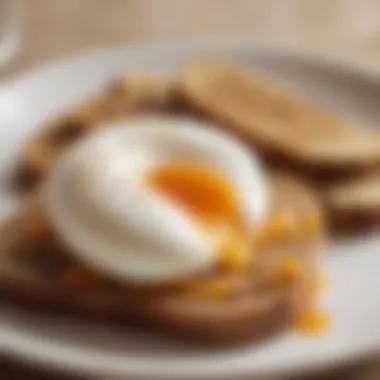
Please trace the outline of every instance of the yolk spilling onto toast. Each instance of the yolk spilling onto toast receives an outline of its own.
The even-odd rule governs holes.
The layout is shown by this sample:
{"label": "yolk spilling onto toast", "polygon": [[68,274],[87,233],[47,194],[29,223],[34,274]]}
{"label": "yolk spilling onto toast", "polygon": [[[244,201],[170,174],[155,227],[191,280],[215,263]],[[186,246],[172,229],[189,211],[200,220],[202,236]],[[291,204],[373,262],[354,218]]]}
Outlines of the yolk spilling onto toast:
{"label": "yolk spilling onto toast", "polygon": [[[243,225],[241,212],[242,208],[237,191],[231,182],[220,173],[205,165],[189,162],[173,162],[156,165],[146,173],[144,179],[149,187],[184,209],[207,232],[209,227],[214,228],[223,236],[222,242],[218,245],[218,267],[223,275],[232,271],[238,274],[251,266],[256,252],[261,250],[260,245],[265,246],[289,236],[294,236],[299,233],[306,234],[314,231],[320,222],[317,214],[311,213],[301,220],[290,212],[278,210],[269,216],[265,224],[258,229],[253,238],[252,231],[246,231]],[[224,276],[220,275],[204,279],[191,280],[184,285],[184,291],[197,295],[204,295],[208,297],[224,297],[231,294],[231,286],[228,275]],[[273,286],[291,287],[296,284],[302,275],[302,263],[291,254],[284,254],[274,271]],[[313,308],[302,310],[294,322],[296,329],[308,333],[324,330],[329,321],[324,311]],[[74,287],[100,282],[101,278],[94,273],[81,268],[72,268],[63,274],[61,279],[64,285]],[[324,285],[324,276],[318,275],[313,283],[314,291],[319,291]]]}
{"label": "yolk spilling onto toast", "polygon": [[248,233],[243,230],[241,219],[241,206],[239,202],[238,193],[230,181],[220,173],[211,168],[204,165],[192,162],[161,163],[149,171],[147,178],[148,185],[156,191],[162,194],[182,207],[202,225],[215,228],[216,232],[221,227],[225,239],[219,250],[219,264],[225,269],[241,270],[247,268],[251,262],[251,253],[249,249]]}
{"label": "yolk spilling onto toast", "polygon": [[303,311],[295,322],[295,326],[298,331],[305,333],[312,333],[312,334],[321,332],[325,331],[329,324],[329,317],[327,313],[320,309],[315,308],[311,308]]}

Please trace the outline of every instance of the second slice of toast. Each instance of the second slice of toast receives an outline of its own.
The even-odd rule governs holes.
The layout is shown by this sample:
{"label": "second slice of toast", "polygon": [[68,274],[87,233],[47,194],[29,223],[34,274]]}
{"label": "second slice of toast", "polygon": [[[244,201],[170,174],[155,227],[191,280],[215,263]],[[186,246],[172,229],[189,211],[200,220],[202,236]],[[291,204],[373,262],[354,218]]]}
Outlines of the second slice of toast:
{"label": "second slice of toast", "polygon": [[303,96],[277,81],[240,64],[221,60],[196,60],[184,66],[180,79],[180,87],[184,101],[190,104],[197,111],[219,122],[228,130],[237,134],[262,152],[273,162],[277,162],[301,170],[302,174],[327,179],[365,171],[380,164],[380,134],[376,131],[359,127],[345,118],[337,116],[326,109],[308,100]]}
{"label": "second slice of toast", "polygon": [[380,222],[380,173],[377,171],[326,186],[321,187],[322,197],[329,215],[330,229],[336,233],[341,234],[349,234],[367,231],[379,226]]}

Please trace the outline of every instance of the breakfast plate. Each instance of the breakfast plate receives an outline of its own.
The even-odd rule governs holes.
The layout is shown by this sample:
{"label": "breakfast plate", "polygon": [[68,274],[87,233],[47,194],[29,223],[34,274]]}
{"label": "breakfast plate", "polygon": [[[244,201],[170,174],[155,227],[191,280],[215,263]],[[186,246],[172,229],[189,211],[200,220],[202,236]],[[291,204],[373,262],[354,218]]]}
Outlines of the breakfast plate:
{"label": "breakfast plate", "polygon": [[[0,343],[6,354],[45,365],[79,372],[133,378],[232,378],[256,376],[274,376],[322,369],[377,352],[380,348],[380,299],[377,294],[380,281],[377,270],[380,264],[380,235],[372,233],[357,239],[349,239],[329,244],[324,255],[324,265],[328,274],[328,287],[323,301],[331,316],[331,326],[321,335],[306,335],[287,333],[266,342],[232,349],[215,349],[195,348],[153,337],[146,333],[131,332],[117,327],[108,327],[38,315],[1,305],[0,322]],[[127,70],[145,70],[169,75],[185,60],[194,56],[215,55],[232,58],[257,67],[290,83],[326,106],[353,119],[373,125],[379,120],[380,74],[369,67],[312,53],[265,47],[241,43],[195,43],[193,44],[142,46],[99,50],[56,62],[8,81],[0,87],[0,125],[2,136],[0,143],[0,210],[3,218],[18,206],[18,196],[10,191],[8,184],[20,145],[25,137],[33,132],[44,119],[99,88],[117,73]]]}

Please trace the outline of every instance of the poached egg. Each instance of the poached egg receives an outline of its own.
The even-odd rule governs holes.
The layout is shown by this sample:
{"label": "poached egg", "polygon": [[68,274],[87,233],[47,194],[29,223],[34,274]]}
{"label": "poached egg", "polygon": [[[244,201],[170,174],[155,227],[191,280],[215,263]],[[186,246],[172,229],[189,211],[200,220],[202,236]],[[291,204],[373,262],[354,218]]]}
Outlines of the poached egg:
{"label": "poached egg", "polygon": [[46,183],[46,205],[49,216],[58,235],[69,247],[74,256],[106,274],[127,281],[142,283],[162,283],[194,275],[212,268],[232,245],[238,255],[242,245],[235,242],[245,242],[267,213],[268,194],[258,158],[238,141],[211,125],[189,118],[155,116],[141,116],[121,121],[93,133],[66,150],[56,163]]}

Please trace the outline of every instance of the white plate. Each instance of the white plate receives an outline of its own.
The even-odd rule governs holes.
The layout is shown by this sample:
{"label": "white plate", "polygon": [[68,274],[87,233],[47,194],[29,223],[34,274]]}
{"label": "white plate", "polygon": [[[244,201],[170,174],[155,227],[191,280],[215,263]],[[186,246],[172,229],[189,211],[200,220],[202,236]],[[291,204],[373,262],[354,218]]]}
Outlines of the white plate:
{"label": "white plate", "polygon": [[[380,299],[378,292],[380,285],[380,235],[375,235],[329,247],[326,253],[325,264],[331,279],[325,302],[331,313],[333,325],[327,333],[318,337],[307,337],[289,333],[263,344],[230,350],[205,350],[176,345],[150,336],[125,331],[111,326],[107,329],[82,323],[62,322],[47,316],[40,316],[2,309],[0,315],[0,331],[1,345],[8,354],[43,364],[90,373],[150,378],[233,378],[255,375],[281,375],[322,368],[380,350]],[[380,77],[372,70],[356,65],[307,54],[275,49],[254,48],[246,44],[206,44],[142,46],[101,50],[51,64],[5,84],[0,89],[0,173],[4,179],[12,164],[20,142],[39,125],[42,120],[95,89],[114,74],[124,70],[146,69],[169,74],[187,57],[212,53],[238,59],[266,70],[289,82],[337,111],[371,123],[380,120]],[[3,213],[12,198],[3,185],[0,191],[0,209]]]}

